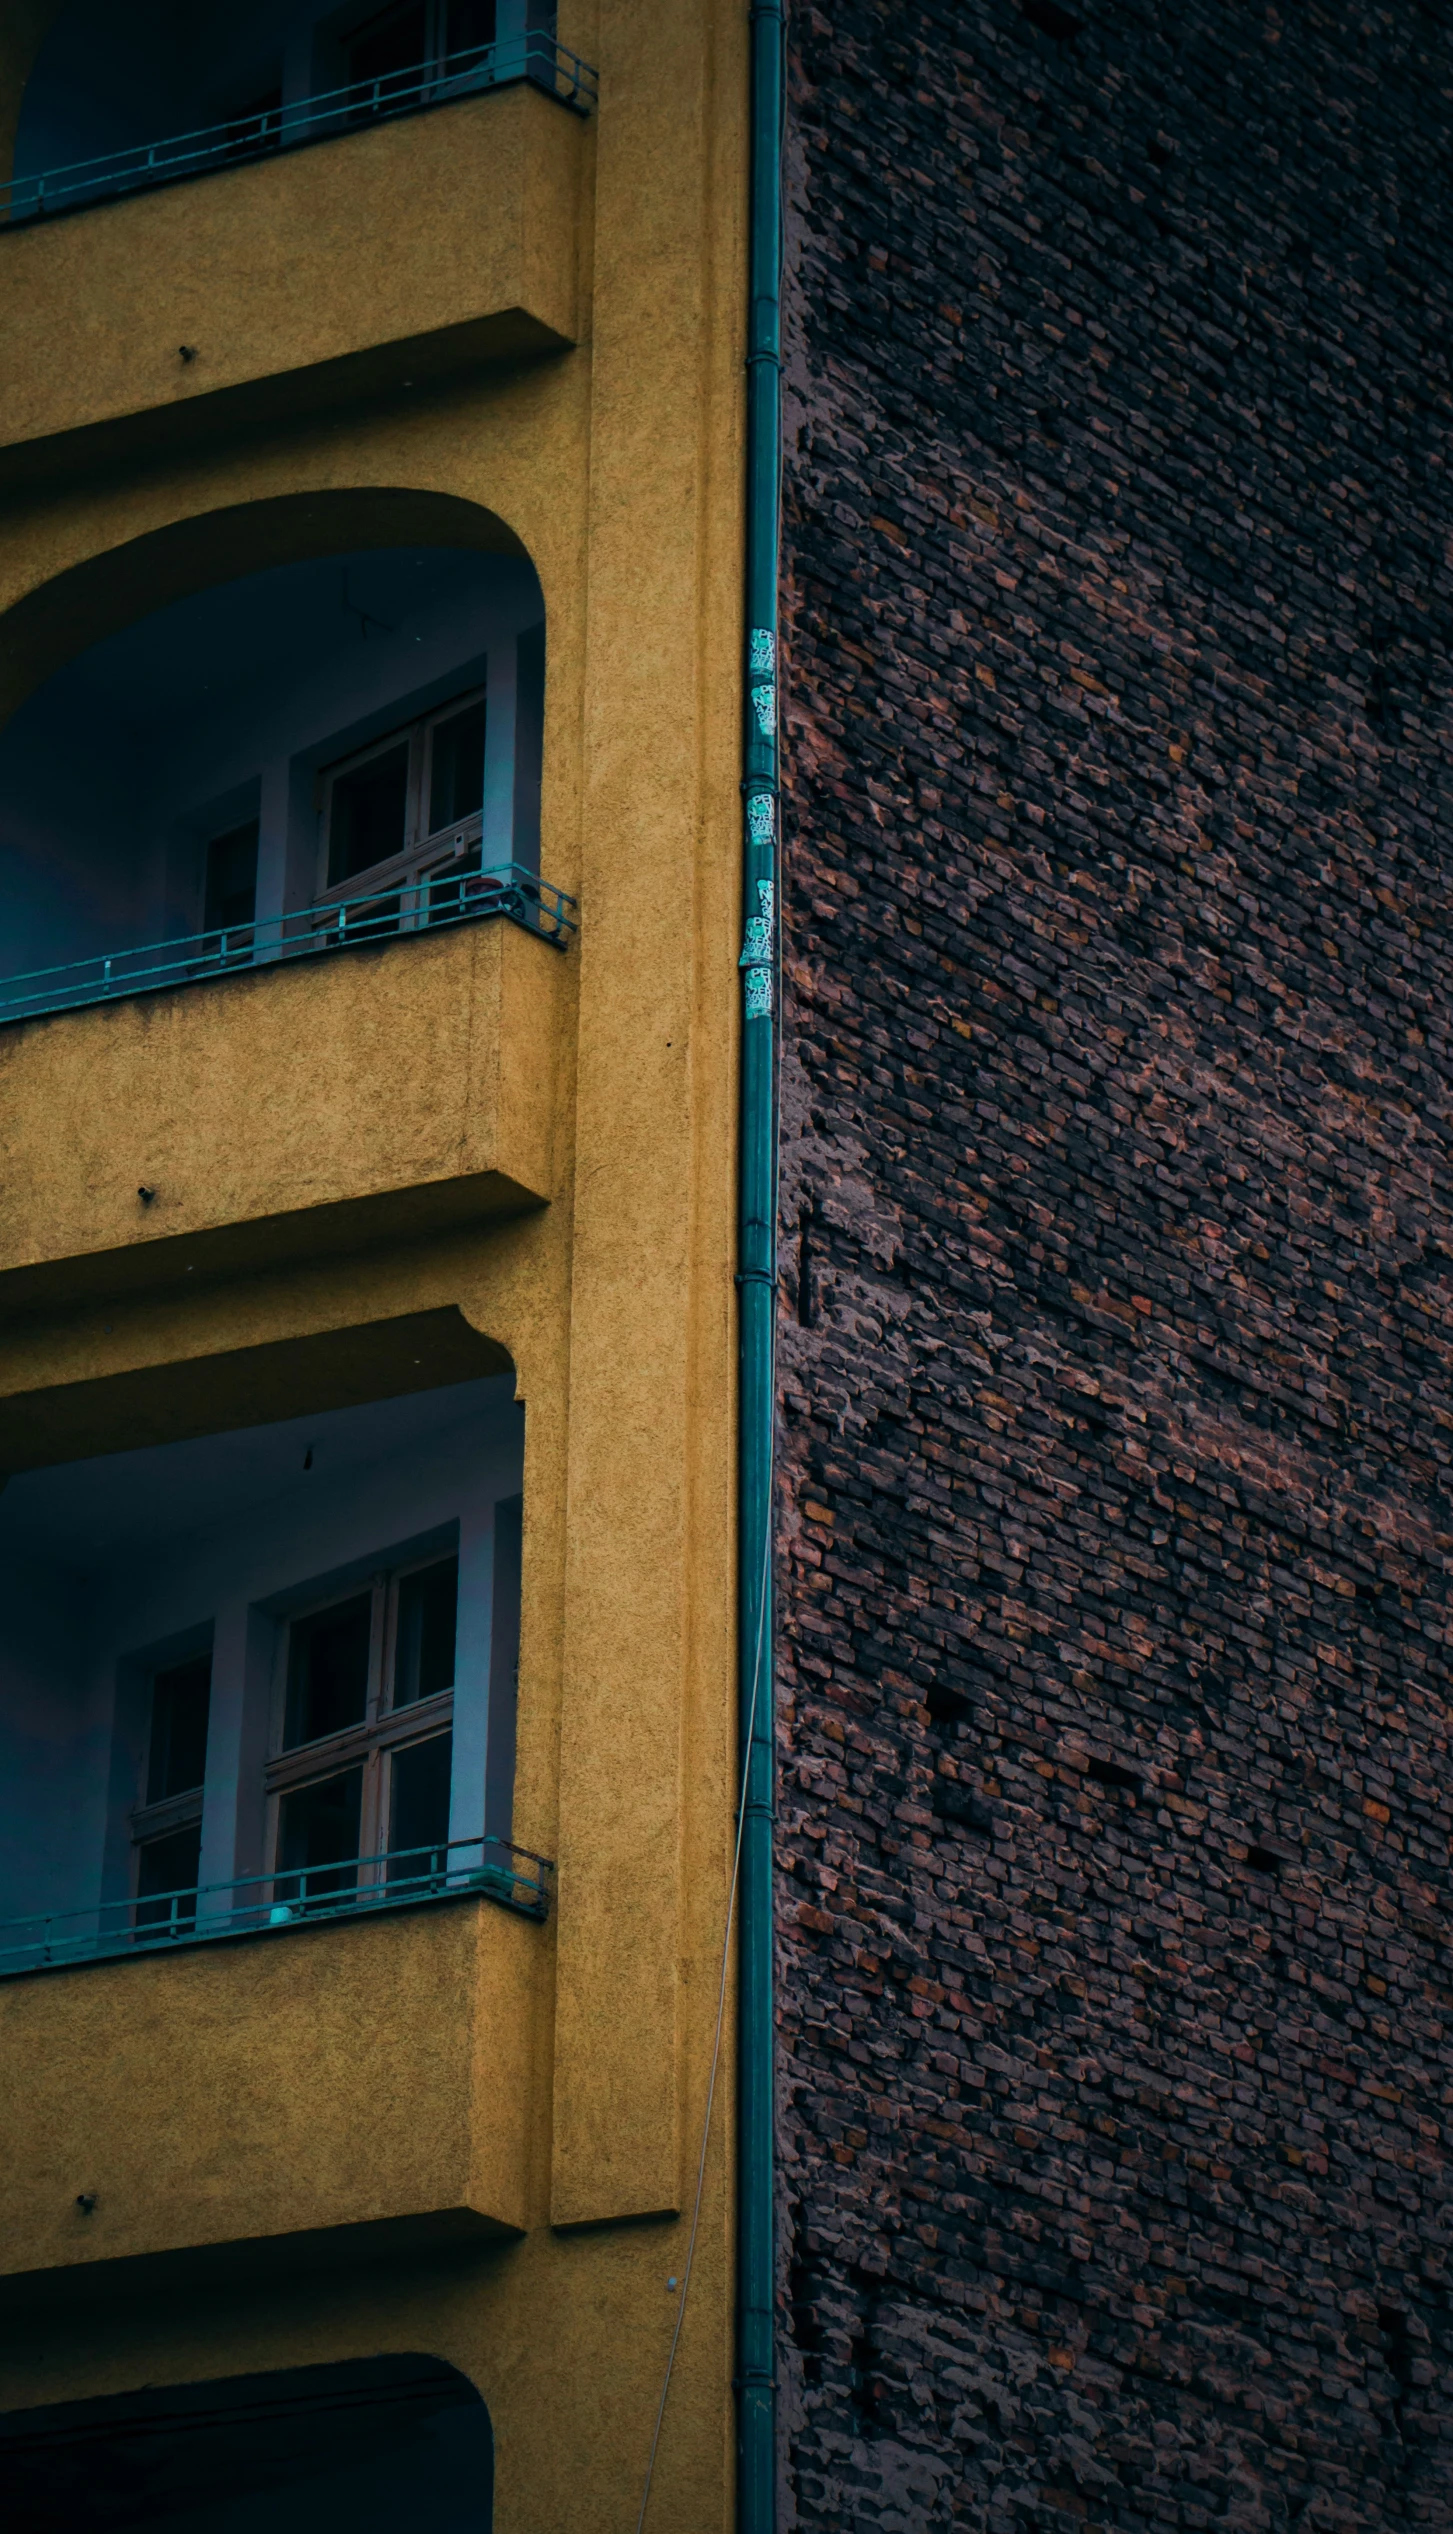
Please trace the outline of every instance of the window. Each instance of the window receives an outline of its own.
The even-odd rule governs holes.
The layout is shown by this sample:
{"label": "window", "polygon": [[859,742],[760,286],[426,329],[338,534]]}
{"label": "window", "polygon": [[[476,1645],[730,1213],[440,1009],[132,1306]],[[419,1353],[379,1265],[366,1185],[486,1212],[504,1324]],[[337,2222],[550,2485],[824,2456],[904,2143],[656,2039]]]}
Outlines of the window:
{"label": "window", "polygon": [[203,929],[207,934],[250,928],[255,914],[259,824],[256,818],[209,840],[205,857]]}
{"label": "window", "polygon": [[325,893],[345,891],[367,873],[385,883],[408,857],[437,851],[452,875],[478,866],[484,786],[485,700],[482,690],[452,703],[326,769],[321,779],[322,886]]}
{"label": "window", "polygon": [[357,119],[410,93],[440,64],[452,76],[474,68],[477,53],[496,42],[496,0],[393,0],[393,4],[361,18],[343,42],[343,80],[348,86],[376,85],[376,94],[352,109]]}
{"label": "window", "polygon": [[278,1685],[274,1756],[268,1765],[267,1790],[273,1812],[273,1898],[278,1911],[327,1905],[358,1889],[360,1859],[386,1855],[389,1884],[426,1880],[445,1871],[449,1825],[458,1581],[457,1555],[378,1574],[367,1587],[297,1614],[287,1627]]}
{"label": "window", "polygon": [[195,1924],[211,1683],[211,1656],[205,1654],[156,1672],[152,1677],[144,1802],[132,1814],[132,1834],[136,1855],[136,1922],[139,1927],[169,1926],[181,1933]]}
{"label": "window", "polygon": [[470,57],[483,48],[493,45],[496,39],[496,0],[449,0],[446,16],[445,35],[446,70],[453,72],[474,66]]}
{"label": "window", "polygon": [[430,12],[423,0],[402,0],[402,4],[386,7],[359,24],[347,42],[347,85],[380,82],[382,97],[417,83],[428,56],[428,23]]}

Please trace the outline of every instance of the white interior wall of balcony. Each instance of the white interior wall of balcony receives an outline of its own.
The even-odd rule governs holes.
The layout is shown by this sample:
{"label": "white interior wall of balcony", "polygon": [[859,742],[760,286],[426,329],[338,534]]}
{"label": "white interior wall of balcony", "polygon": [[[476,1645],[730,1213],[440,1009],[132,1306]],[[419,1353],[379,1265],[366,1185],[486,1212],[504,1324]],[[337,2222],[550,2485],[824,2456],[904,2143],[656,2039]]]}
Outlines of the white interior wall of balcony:
{"label": "white interior wall of balcony", "polygon": [[476,685],[486,686],[483,865],[538,864],[541,593],[528,561],[446,548],[397,548],[285,565],[181,600],[83,652],[38,689],[0,734],[0,892],[6,907],[0,975],[7,976],[202,931],[206,842],[232,822],[260,817],[255,918],[260,924],[310,902],[321,886],[317,775],[322,766]]}
{"label": "white interior wall of balcony", "polygon": [[[255,0],[255,5],[215,11],[184,0],[71,0],[51,26],[26,87],[17,134],[14,174],[22,177],[225,121],[275,97],[290,106],[348,83],[347,35],[385,14],[381,0]],[[496,0],[496,35],[501,44],[521,37],[529,27],[553,25],[554,11],[535,0]],[[425,0],[416,12],[427,30],[418,50],[421,63],[438,37],[439,0]]]}
{"label": "white interior wall of balcony", "polygon": [[520,1496],[524,1417],[505,1375],[264,1427],[57,1466],[13,1478],[0,1496],[0,1585],[8,1615],[0,1646],[0,1921],[126,1900],[132,1888],[131,1814],[145,1796],[145,1722],[134,1687],[154,1669],[211,1645],[213,1664],[199,1876],[204,1885],[263,1870],[263,1780],[279,1646],[290,1602],[355,1590],[396,1554],[458,1538],[459,1569],[450,1838],[508,1837],[514,1749],[515,1584],[496,1572],[497,1510]]}

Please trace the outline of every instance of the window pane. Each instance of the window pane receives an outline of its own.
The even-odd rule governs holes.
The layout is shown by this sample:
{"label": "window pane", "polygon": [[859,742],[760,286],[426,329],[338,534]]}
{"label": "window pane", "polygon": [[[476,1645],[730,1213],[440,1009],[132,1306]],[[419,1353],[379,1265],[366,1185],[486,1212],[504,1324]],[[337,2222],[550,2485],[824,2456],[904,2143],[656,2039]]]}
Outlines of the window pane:
{"label": "window pane", "polygon": [[431,735],[429,831],[430,835],[478,812],[482,808],[486,706],[482,699],[435,725]]}
{"label": "window pane", "polygon": [[292,1623],[290,1631],[284,1748],[291,1749],[364,1721],[366,1712],[372,1608],[372,1595],[368,1592]]}
{"label": "window pane", "polygon": [[445,1870],[449,1825],[452,1737],[446,1733],[394,1752],[390,1763],[391,1783],[389,1852],[391,1883]]}
{"label": "window pane", "polygon": [[331,796],[328,884],[334,887],[403,851],[405,846],[410,744],[404,740],[333,780]]}
{"label": "window pane", "polygon": [[454,1685],[458,1560],[452,1558],[404,1577],[399,1584],[393,1703],[396,1708],[449,1689]]}
{"label": "window pane", "polygon": [[[195,1895],[199,1877],[201,1829],[200,1822],[140,1846],[138,1857],[136,1927],[190,1929],[196,1918]],[[154,1896],[173,1895],[168,1899]]]}
{"label": "window pane", "polygon": [[404,0],[404,5],[384,8],[360,26],[348,44],[348,85],[378,78],[397,85],[397,74],[419,71],[424,63],[427,47],[424,0]]}
{"label": "window pane", "polygon": [[199,1788],[204,1782],[210,1694],[211,1655],[206,1655],[158,1673],[153,1681],[146,1801],[151,1804]]}
{"label": "window pane", "polygon": [[249,925],[254,919],[259,826],[255,819],[210,841],[207,848],[203,929],[208,932]]}
{"label": "window pane", "polygon": [[281,1799],[275,1902],[307,1903],[328,1900],[356,1889],[360,1832],[363,1773],[360,1767],[290,1792]]}
{"label": "window pane", "polygon": [[450,69],[474,67],[468,63],[460,64],[456,57],[494,43],[496,39],[496,17],[495,0],[448,0],[446,27],[446,50]]}

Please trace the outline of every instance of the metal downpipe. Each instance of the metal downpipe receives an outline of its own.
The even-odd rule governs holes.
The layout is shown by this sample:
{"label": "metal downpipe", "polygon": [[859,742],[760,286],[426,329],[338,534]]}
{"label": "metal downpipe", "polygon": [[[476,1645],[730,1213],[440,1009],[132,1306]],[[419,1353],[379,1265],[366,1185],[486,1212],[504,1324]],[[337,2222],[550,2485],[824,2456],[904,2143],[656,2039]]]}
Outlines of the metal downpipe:
{"label": "metal downpipe", "polygon": [[739,1230],[739,1677],[743,1811],[739,1935],[738,2534],[772,2534],[776,2523],[775,2352],[775,2173],[773,1846],[775,1751],[772,1582],[778,1121],[777,1083],[779,820],[777,655],[780,485],[780,281],[785,29],[781,0],[755,0],[750,17],[750,195],[746,565],[747,705],[744,756],[744,1008],[741,1067]]}

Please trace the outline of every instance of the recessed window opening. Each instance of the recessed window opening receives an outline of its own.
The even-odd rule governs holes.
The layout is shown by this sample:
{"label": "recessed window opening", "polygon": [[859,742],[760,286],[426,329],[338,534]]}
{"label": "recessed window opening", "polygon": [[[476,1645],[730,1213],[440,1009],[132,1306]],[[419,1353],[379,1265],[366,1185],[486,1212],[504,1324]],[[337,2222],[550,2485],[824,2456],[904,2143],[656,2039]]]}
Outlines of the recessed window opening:
{"label": "recessed window opening", "polygon": [[206,934],[242,932],[251,927],[255,913],[259,824],[255,818],[207,840],[204,877],[203,930]]}
{"label": "recessed window opening", "polygon": [[210,1702],[211,1658],[209,1654],[156,1673],[153,1677],[146,1800],[150,1804],[200,1793],[204,1782]]}
{"label": "recessed window opening", "polygon": [[426,57],[430,11],[423,0],[402,0],[402,4],[383,8],[369,17],[346,42],[349,84],[395,80],[414,73]]}
{"label": "recessed window opening", "polygon": [[520,1615],[523,1421],[510,1376],[489,1374],[429,1391],[24,1473],[0,1493],[0,1576],[8,1622],[0,1644],[0,1974],[140,1947],[259,1932],[351,1911],[477,1892],[541,1914],[543,1870],[510,1844]]}
{"label": "recessed window opening", "polygon": [[[506,2],[501,12],[492,0],[392,0],[389,6],[344,18],[345,31],[330,62],[325,55],[319,65],[319,81],[335,76],[348,87],[367,91],[350,108],[356,121],[407,98],[430,71],[458,78],[472,68],[481,49],[495,44],[501,32],[517,41],[528,16]],[[510,22],[501,30],[501,15]]]}
{"label": "recessed window opening", "polygon": [[137,1924],[148,1928],[189,1928],[195,1923],[195,1899],[200,1870],[201,1831],[211,1693],[211,1655],[206,1653],[156,1671],[151,1676],[144,1799],[132,1815],[131,1832],[136,1852]]}

